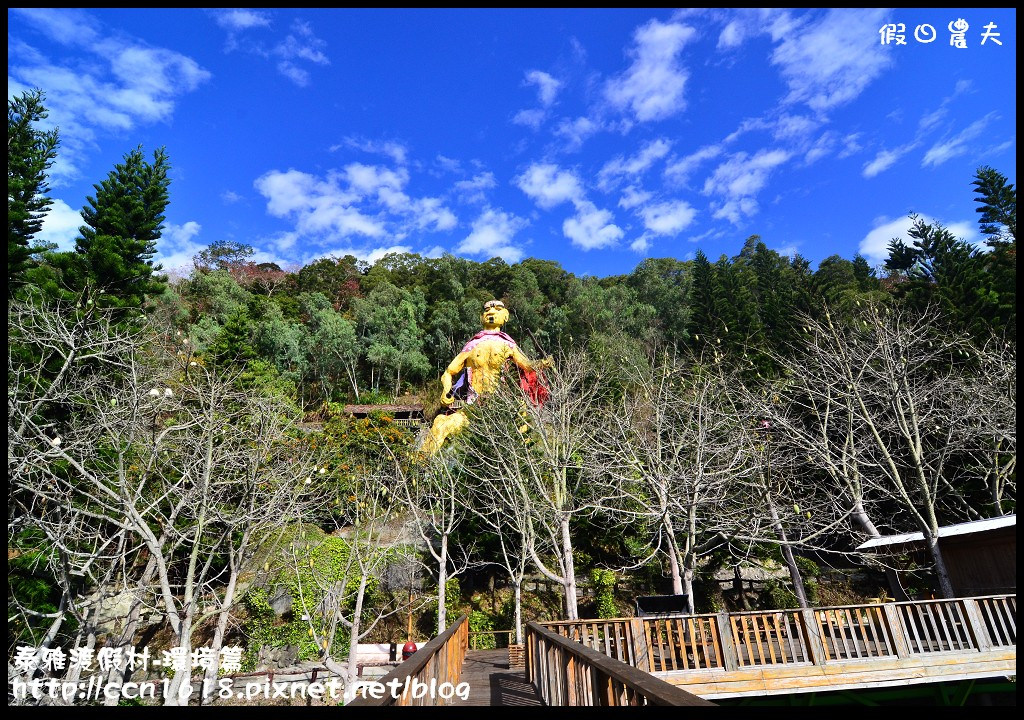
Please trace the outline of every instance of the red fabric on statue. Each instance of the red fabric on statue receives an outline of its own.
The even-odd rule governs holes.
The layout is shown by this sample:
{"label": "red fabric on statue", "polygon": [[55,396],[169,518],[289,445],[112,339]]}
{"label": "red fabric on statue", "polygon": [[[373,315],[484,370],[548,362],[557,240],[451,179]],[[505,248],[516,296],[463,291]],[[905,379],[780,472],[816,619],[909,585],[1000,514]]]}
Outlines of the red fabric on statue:
{"label": "red fabric on statue", "polygon": [[550,394],[543,381],[543,376],[537,372],[532,370],[520,370],[520,387],[533,404],[540,406],[546,401]]}

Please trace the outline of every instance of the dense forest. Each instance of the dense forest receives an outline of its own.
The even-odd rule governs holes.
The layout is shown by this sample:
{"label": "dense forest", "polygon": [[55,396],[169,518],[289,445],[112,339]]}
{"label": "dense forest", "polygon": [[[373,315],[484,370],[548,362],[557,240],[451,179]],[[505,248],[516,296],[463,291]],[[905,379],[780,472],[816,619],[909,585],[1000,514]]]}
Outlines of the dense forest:
{"label": "dense forest", "polygon": [[[505,261],[390,254],[370,265],[351,256],[323,258],[297,269],[253,262],[254,247],[232,240],[216,241],[196,256],[189,274],[170,279],[154,261],[170,195],[168,154],[131,149],[86,200],[74,250],[62,252],[35,242],[49,203],[47,173],[59,150],[59,136],[35,128],[46,112],[41,91],[9,100],[8,658],[23,648],[183,648],[243,649],[245,669],[265,663],[265,650],[290,646],[354,679],[357,643],[402,640],[414,618],[428,636],[466,610],[475,629],[511,629],[521,639],[524,618],[622,616],[630,594],[686,594],[690,611],[827,604],[822,566],[876,568],[889,592],[953,594],[936,538],[942,525],[1015,512],[1015,188],[999,171],[984,165],[963,186],[976,199],[983,249],[917,217],[906,239],[893,239],[883,269],[836,255],[817,263],[773,251],[756,235],[737,239],[735,256],[645,259],[626,275],[580,278],[549,259]],[[530,358],[552,357],[545,403],[536,403],[511,381],[472,409],[470,426],[434,457],[417,451],[425,429],[393,423],[388,404],[421,404],[428,423],[441,408],[438,376],[480,326],[483,302],[501,299],[512,316],[505,328]],[[913,588],[894,580],[892,569],[911,559],[863,557],[854,548],[872,536],[922,531],[930,549]],[[752,564],[784,571],[757,596],[723,595],[714,573]],[[526,589],[533,577],[557,589],[554,599]],[[344,411],[349,404],[384,406],[357,420]],[[131,670],[112,666],[106,679],[123,682]],[[65,672],[21,663],[25,673]]]}

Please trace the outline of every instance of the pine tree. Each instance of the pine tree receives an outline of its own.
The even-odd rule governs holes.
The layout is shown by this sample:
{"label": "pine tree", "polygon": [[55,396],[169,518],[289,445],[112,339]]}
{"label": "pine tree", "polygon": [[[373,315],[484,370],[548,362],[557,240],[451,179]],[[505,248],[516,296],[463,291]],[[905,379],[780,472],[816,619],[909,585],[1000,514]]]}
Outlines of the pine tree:
{"label": "pine tree", "polygon": [[141,307],[146,297],[162,291],[167,278],[153,274],[162,268],[153,263],[156,245],[163,229],[164,211],[168,203],[168,158],[163,148],[154,152],[153,163],[146,162],[140,146],[126,155],[103,182],[94,186],[97,195],[87,197],[88,205],[81,210],[85,222],[76,241],[78,260],[65,271],[79,277],[66,278],[65,283],[84,295],[86,301],[95,299],[100,305],[129,308]]}
{"label": "pine tree", "polygon": [[1000,244],[1015,244],[1016,214],[1016,192],[1013,184],[1008,184],[1005,176],[988,166],[981,166],[976,172],[973,184],[976,196],[975,201],[981,205],[975,210],[982,215],[979,221],[981,232],[989,237],[988,244],[994,247]]}
{"label": "pine tree", "polygon": [[33,256],[46,248],[33,244],[33,238],[41,228],[44,215],[52,201],[48,196],[47,171],[56,157],[59,140],[58,130],[40,131],[32,125],[49,117],[44,105],[45,95],[40,89],[33,89],[9,100],[8,131],[8,225],[9,229],[8,268],[9,272],[8,291],[9,298],[13,296],[17,287],[22,284],[24,272],[34,264]]}

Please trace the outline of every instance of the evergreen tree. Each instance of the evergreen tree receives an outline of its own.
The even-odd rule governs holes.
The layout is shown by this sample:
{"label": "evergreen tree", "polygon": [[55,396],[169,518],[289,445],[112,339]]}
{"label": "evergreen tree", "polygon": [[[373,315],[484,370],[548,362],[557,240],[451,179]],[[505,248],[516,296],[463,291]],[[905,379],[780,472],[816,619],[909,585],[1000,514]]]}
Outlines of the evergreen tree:
{"label": "evergreen tree", "polygon": [[44,105],[45,94],[40,90],[35,88],[9,100],[8,129],[8,220],[9,235],[8,256],[8,297],[12,297],[16,289],[23,281],[23,273],[34,264],[33,256],[45,248],[33,244],[33,238],[40,230],[45,213],[52,201],[47,195],[49,190],[46,173],[56,157],[59,139],[57,130],[40,131],[32,125],[49,117]]}
{"label": "evergreen tree", "polygon": [[167,278],[153,274],[162,267],[153,263],[157,240],[163,228],[164,211],[168,203],[168,158],[163,148],[154,152],[153,163],[145,162],[141,146],[126,155],[103,182],[94,186],[97,195],[87,197],[88,205],[81,210],[85,222],[76,241],[76,261],[65,265],[72,277],[66,277],[65,284],[102,305],[127,308],[140,308],[147,296],[161,293]]}
{"label": "evergreen tree", "polygon": [[957,329],[963,329],[982,337],[988,334],[990,324],[997,315],[998,295],[993,292],[991,276],[986,272],[984,256],[962,238],[957,238],[939,223],[926,223],[920,216],[912,215],[913,224],[907,235],[914,241],[909,246],[901,238],[893,238],[889,245],[889,256],[885,263],[886,268],[897,273],[899,281],[894,290],[895,295],[910,307],[920,312],[930,305],[937,305],[946,321],[954,324]]}
{"label": "evergreen tree", "polygon": [[977,172],[973,183],[977,197],[980,229],[988,237],[987,244],[993,249],[987,258],[987,268],[991,281],[992,303],[996,306],[993,312],[995,329],[1004,329],[1010,337],[1015,337],[1016,309],[1016,192],[1013,184],[1008,184],[1006,177],[987,166],[982,166]]}
{"label": "evergreen tree", "polygon": [[979,222],[982,233],[989,236],[988,244],[994,247],[999,244],[1015,244],[1016,214],[1016,192],[1013,184],[1008,184],[1005,176],[988,166],[981,166],[976,172],[973,184],[977,196],[974,201],[981,204],[976,210],[981,216]]}

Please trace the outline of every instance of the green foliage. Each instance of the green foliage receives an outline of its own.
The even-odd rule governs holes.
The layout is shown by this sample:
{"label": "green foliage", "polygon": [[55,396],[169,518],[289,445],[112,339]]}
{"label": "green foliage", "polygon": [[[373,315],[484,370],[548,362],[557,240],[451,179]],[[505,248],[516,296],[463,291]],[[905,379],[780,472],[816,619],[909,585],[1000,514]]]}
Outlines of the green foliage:
{"label": "green foliage", "polygon": [[799,603],[795,594],[790,588],[775,580],[771,580],[766,582],[759,599],[759,604],[765,609],[786,609],[799,607]]}
{"label": "green foliage", "polygon": [[[272,564],[276,569],[267,575],[262,585],[249,590],[243,598],[247,619],[242,632],[248,638],[243,668],[254,668],[261,647],[280,648],[291,645],[298,647],[298,660],[318,658],[321,648],[315,642],[328,632],[331,618],[321,612],[322,604],[328,591],[339,583],[344,583],[344,596],[350,599],[344,610],[350,613],[360,576],[352,568],[349,545],[343,538],[327,535],[314,526],[295,527],[261,549],[269,569]],[[290,615],[278,620],[269,604],[269,588],[281,588],[291,596],[292,608]],[[333,656],[344,658],[348,648],[348,632],[340,623],[331,644]],[[367,594],[371,598],[376,589],[376,581],[370,581]]]}
{"label": "green foliage", "polygon": [[160,238],[165,218],[163,213],[168,203],[169,163],[165,150],[161,148],[155,151],[152,162],[146,162],[141,146],[126,154],[123,162],[116,165],[107,178],[94,186],[96,194],[87,198],[87,206],[82,209],[84,224],[76,244],[76,255],[80,262],[73,265],[81,275],[70,278],[72,286],[95,298],[98,305],[129,308],[140,308],[147,296],[161,294],[166,278],[153,274],[162,268],[151,260],[156,252],[156,241]]}
{"label": "green foliage", "polygon": [[[490,614],[480,610],[472,610],[468,616],[469,632],[485,632],[495,630],[494,617]],[[496,648],[496,636],[493,634],[485,634],[475,638],[474,643],[474,647],[481,650],[492,649]]]}
{"label": "green foliage", "polygon": [[595,605],[597,618],[609,618],[618,617],[618,611],[614,597],[614,589],[616,582],[616,576],[614,572],[606,569],[595,568],[590,571],[590,580],[595,592]]}
{"label": "green foliage", "polygon": [[980,166],[972,183],[975,188],[975,200],[980,206],[975,210],[980,214],[979,223],[981,232],[989,237],[988,242],[992,246],[1011,244],[1015,244],[1016,216],[1016,192],[1013,184],[1008,183],[1006,177],[989,166]]}
{"label": "green foliage", "polygon": [[8,298],[12,297],[22,283],[25,271],[35,263],[35,255],[45,248],[32,241],[41,228],[43,219],[52,201],[48,196],[47,172],[56,158],[59,139],[57,129],[43,131],[35,126],[49,116],[44,104],[45,94],[39,89],[32,89],[8,100]]}

